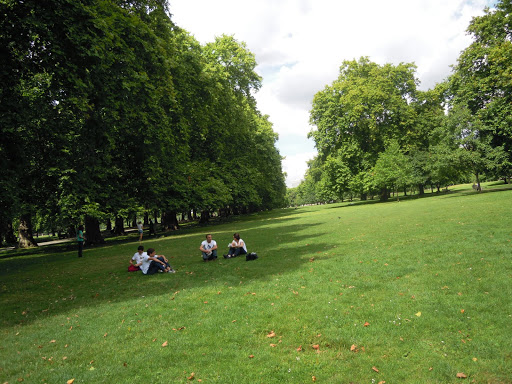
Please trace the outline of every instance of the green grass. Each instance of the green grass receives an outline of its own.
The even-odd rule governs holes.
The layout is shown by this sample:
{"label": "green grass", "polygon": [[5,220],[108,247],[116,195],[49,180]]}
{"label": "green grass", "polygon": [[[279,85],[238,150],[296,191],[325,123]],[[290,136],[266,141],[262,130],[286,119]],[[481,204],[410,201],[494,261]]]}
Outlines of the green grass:
{"label": "green grass", "polygon": [[[469,185],[453,187],[447,194],[402,198],[400,202],[339,204],[280,210],[235,218],[230,222],[204,228],[189,228],[158,239],[145,240],[143,244],[168,257],[178,273],[149,276],[126,272],[128,261],[138,245],[134,238],[124,243],[113,241],[106,246],[85,250],[81,260],[70,245],[26,251],[19,250],[0,253],[1,320],[0,383],[64,383],[74,378],[74,383],[186,383],[194,371],[194,381],[206,383],[312,383],[347,383],[460,383],[457,373],[464,373],[473,383],[512,383],[512,263],[512,189],[500,184],[488,184],[483,194],[474,193]],[[212,232],[223,253],[234,231],[239,231],[249,247],[261,257],[248,263],[242,258],[202,263],[198,248],[206,232]]]}

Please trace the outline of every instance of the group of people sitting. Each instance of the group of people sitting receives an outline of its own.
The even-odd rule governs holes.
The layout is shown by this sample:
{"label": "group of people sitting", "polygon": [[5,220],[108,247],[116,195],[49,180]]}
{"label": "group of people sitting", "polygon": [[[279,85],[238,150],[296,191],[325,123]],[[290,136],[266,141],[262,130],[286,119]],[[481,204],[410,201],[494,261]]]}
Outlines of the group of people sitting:
{"label": "group of people sitting", "polygon": [[130,260],[130,265],[127,271],[136,271],[141,270],[143,274],[150,275],[154,274],[158,272],[175,273],[175,271],[169,263],[167,258],[163,255],[156,255],[156,251],[152,248],[148,248],[146,252],[144,252],[144,248],[141,244],[138,248],[138,250]]}
{"label": "group of people sitting", "polygon": [[[144,248],[141,244],[137,251],[130,260],[130,266],[128,267],[128,271],[136,271],[141,270],[143,274],[150,275],[160,272],[175,273],[175,271],[169,263],[167,258],[163,255],[157,255],[155,249],[149,247],[145,253]],[[217,251],[218,247],[216,241],[212,239],[212,235],[207,233],[206,238],[201,244],[199,249],[202,254],[202,258],[204,262],[212,261],[217,259]],[[240,237],[239,233],[235,233],[233,236],[233,241],[228,244],[229,249],[228,253],[222,256],[227,259],[237,257],[237,256],[247,254],[247,248],[245,243]]]}
{"label": "group of people sitting", "polygon": [[[212,261],[217,259],[217,249],[218,247],[216,241],[212,239],[212,234],[206,234],[206,240],[203,241],[199,249],[202,254],[203,262]],[[233,241],[228,244],[229,249],[228,253],[223,255],[224,258],[232,258],[241,255],[247,254],[247,248],[245,243],[240,237],[239,233],[235,233],[233,236]]]}

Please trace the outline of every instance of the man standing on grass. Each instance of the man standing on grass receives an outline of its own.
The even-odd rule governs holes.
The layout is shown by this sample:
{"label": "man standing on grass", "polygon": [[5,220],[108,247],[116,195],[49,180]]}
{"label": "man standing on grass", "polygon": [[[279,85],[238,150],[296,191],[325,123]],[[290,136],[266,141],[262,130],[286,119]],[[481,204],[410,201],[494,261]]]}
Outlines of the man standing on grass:
{"label": "man standing on grass", "polygon": [[217,259],[217,245],[216,241],[212,240],[212,236],[211,234],[207,234],[206,236],[206,240],[203,241],[199,249],[202,253],[203,261],[211,261]]}
{"label": "man standing on grass", "polygon": [[143,273],[143,274],[150,275],[154,274],[159,271],[171,273],[175,273],[175,271],[169,264],[167,259],[162,255],[158,256],[153,248],[148,248],[147,253],[142,255],[142,263],[140,267]]}
{"label": "man standing on grass", "polygon": [[83,232],[84,228],[81,224],[78,228],[77,233],[78,252],[78,257],[82,257],[83,246],[84,242],[84,236]]}

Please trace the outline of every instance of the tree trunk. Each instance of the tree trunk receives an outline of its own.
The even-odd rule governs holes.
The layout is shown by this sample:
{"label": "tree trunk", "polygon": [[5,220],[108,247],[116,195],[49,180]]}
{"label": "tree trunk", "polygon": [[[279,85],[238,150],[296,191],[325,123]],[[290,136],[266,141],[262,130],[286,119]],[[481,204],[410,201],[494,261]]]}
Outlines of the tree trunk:
{"label": "tree trunk", "polygon": [[121,217],[117,216],[115,220],[115,223],[113,233],[116,235],[120,235],[124,234],[124,219]]}
{"label": "tree trunk", "polygon": [[387,201],[389,196],[389,192],[387,188],[385,187],[384,186],[381,190],[380,196],[380,200],[383,201]]}
{"label": "tree trunk", "polygon": [[137,219],[138,218],[134,217],[131,224],[131,227],[136,227],[137,225]]}
{"label": "tree trunk", "polygon": [[76,237],[76,229],[74,225],[70,225],[67,227],[67,231],[66,233],[68,238],[71,238]]}
{"label": "tree trunk", "polygon": [[201,216],[199,222],[201,224],[203,224],[208,223],[210,216],[209,212],[208,210],[205,210],[201,211]]}
{"label": "tree trunk", "polygon": [[111,232],[112,230],[112,223],[109,217],[106,222],[106,231]]}
{"label": "tree trunk", "polygon": [[32,227],[31,218],[30,214],[21,215],[19,228],[18,233],[19,231],[19,241],[18,246],[21,248],[25,248],[34,246],[38,246],[36,241],[34,240]]}
{"label": "tree trunk", "polygon": [[145,212],[144,214],[143,225],[145,226],[149,225],[149,216],[148,212]]}
{"label": "tree trunk", "polygon": [[179,223],[178,225],[177,215],[176,211],[167,211],[163,213],[162,221],[162,225],[167,229],[171,229],[175,230],[179,229]]}
{"label": "tree trunk", "polygon": [[477,191],[480,193],[482,191],[479,178],[479,174],[477,173],[475,173],[476,180],[477,184]]}
{"label": "tree trunk", "polygon": [[362,193],[360,196],[360,200],[362,201],[366,201],[368,196],[367,195],[366,193]]}
{"label": "tree trunk", "polygon": [[419,191],[419,195],[421,196],[425,194],[424,187],[424,185],[423,184],[419,184],[418,187]]}
{"label": "tree trunk", "polygon": [[90,216],[85,216],[85,244],[88,245],[102,244],[106,242],[105,241],[102,236],[100,230],[100,225],[99,220],[95,218]]}

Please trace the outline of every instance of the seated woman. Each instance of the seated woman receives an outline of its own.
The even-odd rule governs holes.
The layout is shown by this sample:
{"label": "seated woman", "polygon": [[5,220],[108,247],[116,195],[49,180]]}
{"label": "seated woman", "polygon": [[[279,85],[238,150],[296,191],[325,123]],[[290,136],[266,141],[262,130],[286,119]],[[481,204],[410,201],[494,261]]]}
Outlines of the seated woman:
{"label": "seated woman", "polygon": [[227,255],[223,255],[225,259],[226,258],[229,258],[236,257],[240,255],[247,254],[247,248],[245,243],[240,237],[239,233],[235,233],[233,236],[233,240],[229,245],[229,251]]}

